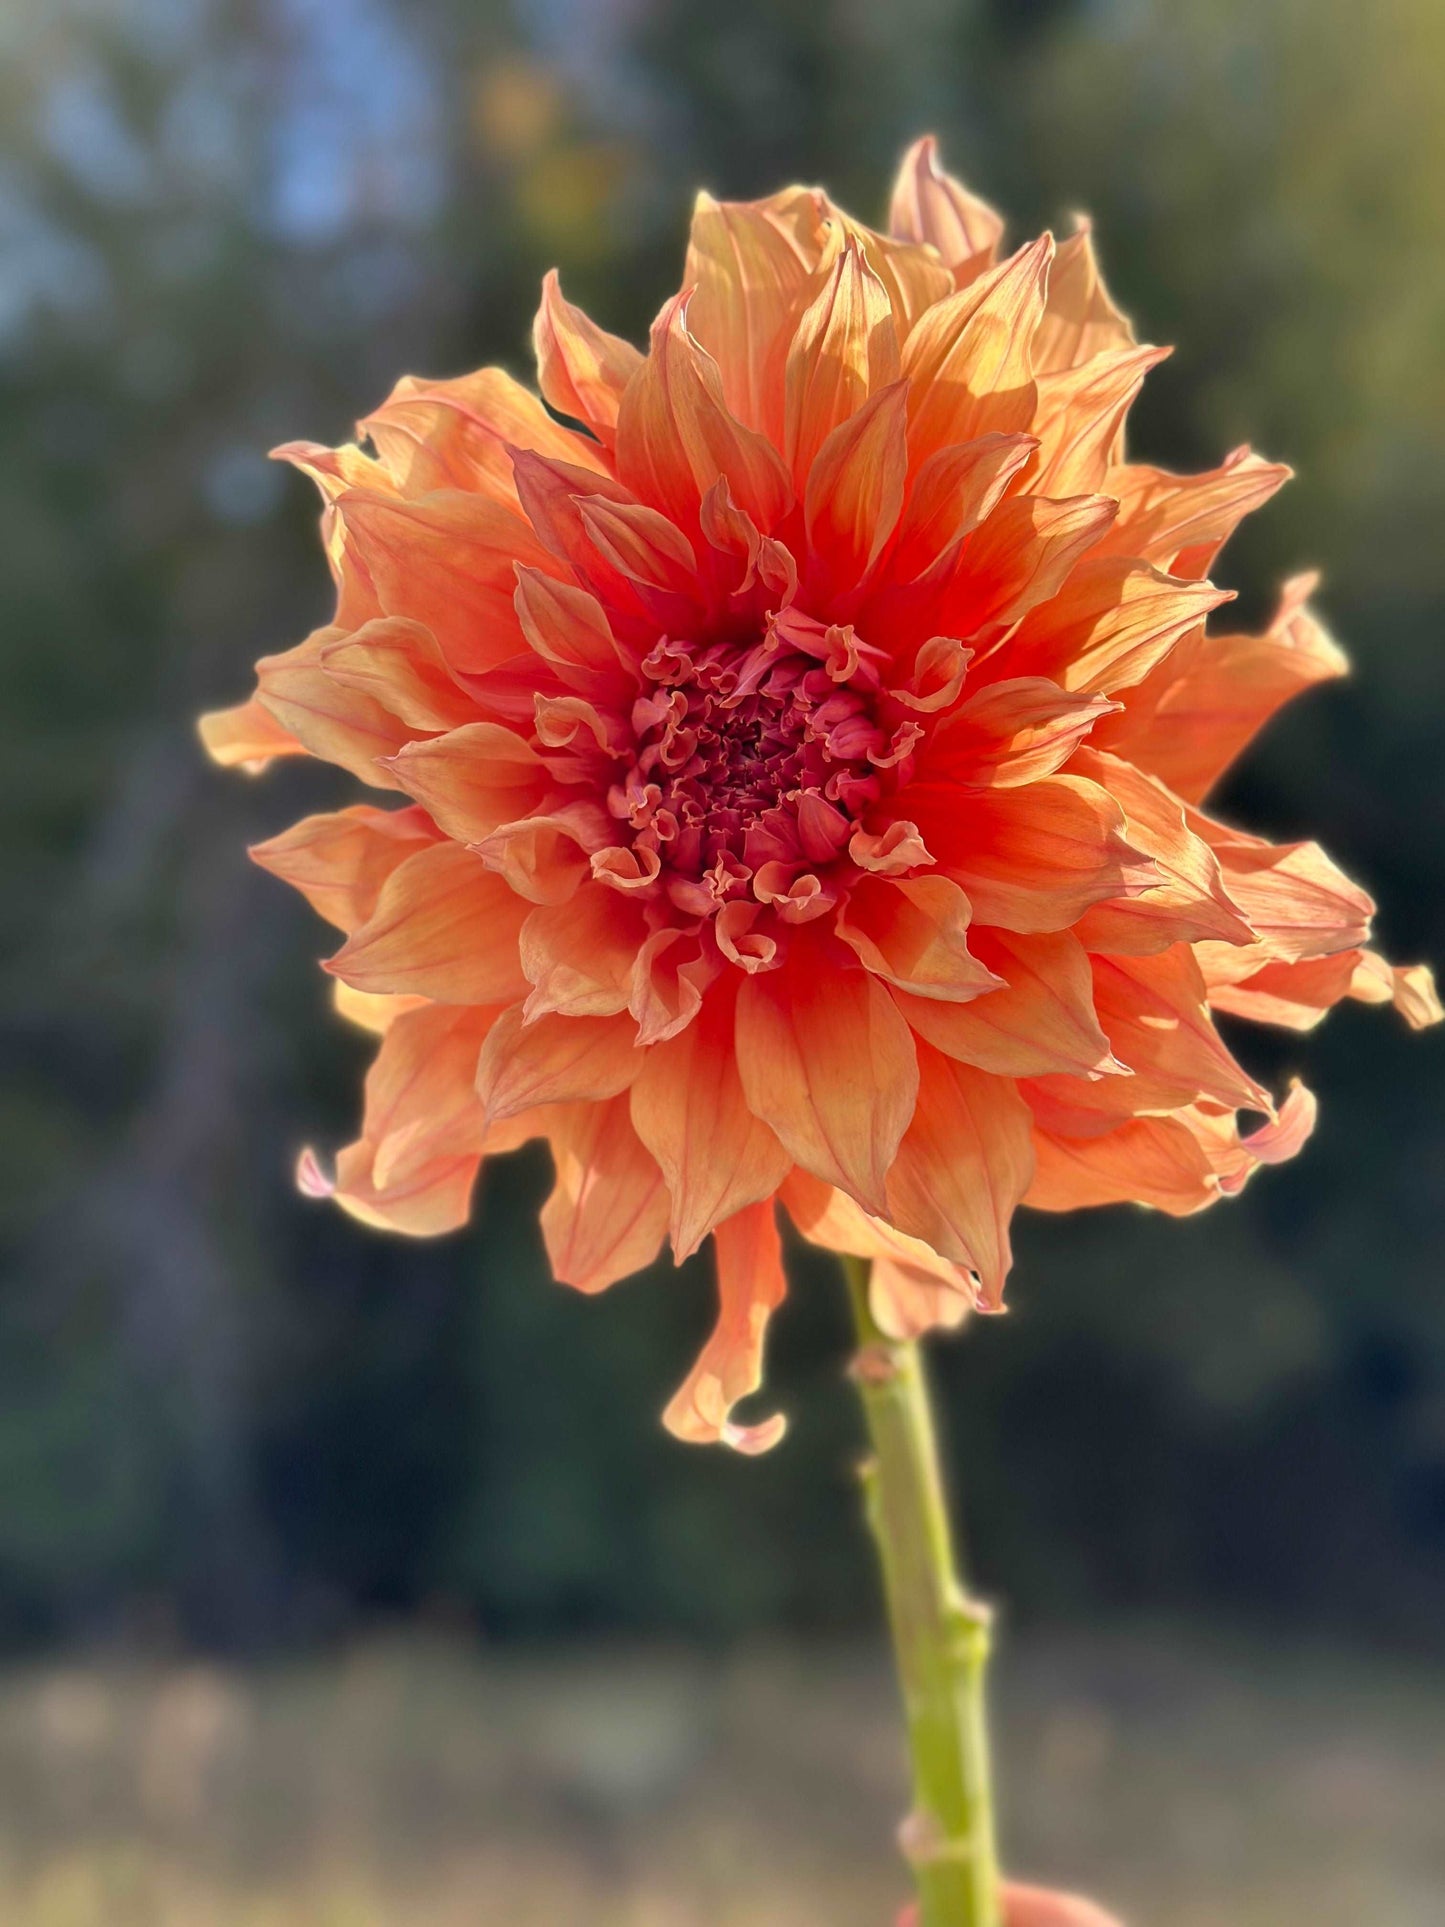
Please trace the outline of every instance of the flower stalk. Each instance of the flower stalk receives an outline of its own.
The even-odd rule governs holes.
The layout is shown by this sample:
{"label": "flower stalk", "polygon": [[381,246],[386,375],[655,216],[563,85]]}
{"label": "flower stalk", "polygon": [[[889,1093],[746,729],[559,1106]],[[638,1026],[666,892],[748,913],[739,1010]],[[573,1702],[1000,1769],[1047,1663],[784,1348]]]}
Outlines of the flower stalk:
{"label": "flower stalk", "polygon": [[900,1832],[900,1844],[913,1869],[919,1900],[919,1927],[999,1927],[1001,1916],[985,1691],[991,1620],[987,1609],[967,1595],[958,1570],[922,1354],[917,1342],[893,1340],[875,1323],[869,1303],[869,1261],[843,1257],[859,1346],[852,1370],[864,1406],[872,1452],[862,1471],[867,1519],[878,1547],[913,1774],[913,1806]]}

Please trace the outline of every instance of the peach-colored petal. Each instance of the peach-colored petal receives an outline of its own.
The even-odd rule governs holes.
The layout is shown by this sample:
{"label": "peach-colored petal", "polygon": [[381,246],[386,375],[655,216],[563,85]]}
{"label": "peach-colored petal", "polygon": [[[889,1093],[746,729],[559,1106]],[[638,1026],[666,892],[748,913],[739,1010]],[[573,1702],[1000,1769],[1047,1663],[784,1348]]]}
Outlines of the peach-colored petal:
{"label": "peach-colored petal", "polygon": [[1152,866],[1125,839],[1123,811],[1101,786],[1078,776],[1052,775],[1020,789],[967,792],[929,783],[914,784],[899,797],[942,869],[957,880],[972,902],[975,921],[1025,933],[1067,929],[1093,904],[1147,887],[1156,877]]}
{"label": "peach-colored petal", "polygon": [[1109,474],[1121,451],[1124,420],[1148,373],[1168,357],[1169,350],[1145,345],[1105,352],[1078,366],[1037,376],[1037,404],[1031,427],[1040,442],[1038,466],[1030,485],[1042,494],[1060,497],[1105,490]]}
{"label": "peach-colored petal", "polygon": [[723,1443],[749,1456],[769,1450],[783,1436],[787,1422],[780,1414],[760,1423],[740,1425],[731,1419],[732,1407],[761,1386],[764,1341],[769,1317],[787,1294],[781,1249],[771,1204],[752,1204],[718,1226],[715,1241],[720,1308],[717,1325],[698,1360],[664,1414],[664,1422],[675,1437],[691,1443]]}
{"label": "peach-colored petal", "polygon": [[[1214,982],[1215,953],[1206,952],[1202,959],[1211,1007],[1232,1015],[1300,1031],[1312,1030],[1340,1000],[1351,994],[1366,953],[1354,948],[1325,956],[1265,965],[1237,981],[1231,973]],[[1389,986],[1367,1001],[1390,1001]]]}
{"label": "peach-colored petal", "polygon": [[944,720],[929,742],[925,766],[932,781],[943,774],[969,789],[1025,786],[1062,768],[1083,740],[1116,705],[1099,693],[1073,694],[1045,678],[1017,678],[984,686]]}
{"label": "peach-colored petal", "polygon": [[546,768],[531,745],[509,729],[489,722],[471,722],[448,733],[406,745],[389,764],[402,788],[429,812],[441,831],[462,843],[481,841],[501,825],[537,813],[548,785]]}
{"label": "peach-colored petal", "polygon": [[1121,1069],[1098,1022],[1093,1003],[1093,981],[1087,953],[1078,939],[1067,931],[1029,935],[993,930],[976,932],[973,941],[981,961],[1004,981],[1003,987],[968,1004],[948,1004],[897,994],[898,1006],[916,1034],[947,1055],[1000,1077],[1035,1077],[1055,1073],[1090,1077]]}
{"label": "peach-colored petal", "polygon": [[[1048,1211],[1067,1211],[1122,1202],[1140,1202],[1173,1216],[1192,1215],[1220,1196],[1220,1184],[1198,1139],[1177,1119],[1165,1116],[1130,1119],[1107,1132],[1082,1139],[1037,1126],[1034,1134],[1035,1172],[1023,1202],[1033,1208]],[[1030,1086],[1021,1087],[1033,1108],[1036,1099]]]}
{"label": "peach-colored petal", "polygon": [[917,1098],[917,1073],[913,1038],[883,985],[852,961],[842,946],[830,947],[799,932],[781,968],[747,978],[739,991],[737,1015],[738,1066],[750,1110],[774,1130],[799,1164],[877,1213],[885,1210],[884,1179]]}
{"label": "peach-colored petal", "polygon": [[927,1330],[958,1327],[974,1306],[975,1286],[968,1270],[942,1257],[925,1242],[864,1211],[854,1199],[801,1170],[792,1171],[778,1194],[800,1235],[809,1242],[834,1252],[871,1260],[870,1308],[884,1334],[901,1339],[917,1337]]}
{"label": "peach-colored petal", "polygon": [[899,380],[898,341],[888,294],[859,247],[851,243],[844,247],[819,293],[802,314],[785,361],[784,450],[800,493],[806,484],[815,457],[832,432],[851,418],[869,397]]}
{"label": "peach-colored petal", "polygon": [[1131,695],[1124,712],[1100,733],[1099,740],[1163,779],[1184,799],[1197,802],[1213,785],[1282,704],[1314,684],[1345,674],[1348,666],[1345,657],[1304,605],[1315,578],[1305,575],[1288,584],[1276,616],[1263,635],[1192,633]]}
{"label": "peach-colored petal", "polygon": [[787,469],[769,440],[737,419],[726,406],[717,364],[689,333],[686,324],[687,296],[672,299],[653,325],[650,355],[624,396],[617,427],[618,472],[624,482],[683,525],[695,521],[700,500],[720,475],[727,475],[734,501],[765,532],[772,532],[794,499]]}
{"label": "peach-colored petal", "polygon": [[203,743],[213,760],[223,767],[238,767],[247,774],[260,774],[275,758],[308,753],[305,746],[284,729],[268,709],[254,697],[230,708],[209,712],[200,718],[198,726]]}
{"label": "peach-colored petal", "polygon": [[1241,976],[1269,961],[1292,961],[1358,947],[1367,937],[1374,906],[1367,894],[1347,878],[1316,843],[1276,845],[1219,824],[1197,811],[1188,811],[1186,821],[1211,846],[1219,860],[1227,893],[1257,935],[1259,947],[1238,950],[1235,962]]}
{"label": "peach-colored petal", "polygon": [[485,495],[519,513],[509,448],[520,444],[585,466],[600,462],[594,443],[555,422],[538,399],[504,371],[493,366],[459,378],[438,381],[404,376],[381,407],[359,424],[359,432],[370,437],[399,492],[414,496],[440,489],[461,489]]}
{"label": "peach-colored petal", "polygon": [[1085,217],[1075,216],[1076,232],[1059,246],[1051,270],[1045,311],[1033,339],[1033,367],[1038,376],[1075,368],[1106,354],[1130,349],[1134,341],[1132,327],[1111,299],[1103,282],[1093,248],[1091,223]]}
{"label": "peach-colored petal", "polygon": [[1098,690],[1110,694],[1141,682],[1181,639],[1233,593],[1202,583],[1179,580],[1129,558],[1102,556],[1083,559],[1053,601],[1035,605],[989,665],[1006,660],[1012,672],[1049,676],[1072,691]]}
{"label": "peach-colored petal", "polygon": [[942,876],[928,875],[910,879],[865,878],[855,886],[836,923],[837,935],[854,950],[868,970],[895,988],[921,998],[965,1002],[1000,988],[1000,980],[971,952],[967,936],[973,908],[957,884]]}
{"label": "peach-colored petal", "polygon": [[1012,1082],[965,1065],[920,1042],[918,1103],[887,1178],[888,1215],[897,1226],[978,1275],[983,1304],[998,1307],[1012,1258],[1009,1231],[1013,1211],[1029,1186],[1033,1169],[1032,1118]]}
{"label": "peach-colored petal", "polygon": [[1109,1079],[1090,1088],[1094,1101],[1112,1104],[1115,1093],[1124,1093],[1118,1102],[1135,1112],[1172,1110],[1203,1095],[1228,1108],[1270,1109],[1268,1094],[1242,1070],[1222,1042],[1208,1014],[1204,978],[1189,946],[1180,943],[1154,956],[1096,956],[1093,960],[1095,1010],[1117,1057],[1133,1073],[1129,1079]]}
{"label": "peach-colored petal", "polygon": [[1144,464],[1114,467],[1102,486],[1121,501],[1119,520],[1101,547],[1140,558],[1179,577],[1205,576],[1217,552],[1244,516],[1263,505],[1292,475],[1287,467],[1262,460],[1246,447],[1235,450],[1218,469],[1183,477]]}
{"label": "peach-colored petal", "polygon": [[1445,1015],[1431,970],[1426,965],[1392,966],[1375,952],[1366,950],[1351,975],[1349,995],[1358,1000],[1373,1003],[1390,1001],[1412,1029],[1419,1030],[1441,1022]]}
{"label": "peach-colored petal", "polygon": [[856,585],[867,572],[892,534],[902,506],[907,472],[906,417],[907,391],[900,382],[873,395],[851,418],[839,424],[823,442],[806,478],[805,523],[809,549],[823,560],[825,581],[834,585]]}
{"label": "peach-colored petal", "polygon": [[[1115,517],[1118,505],[1108,497],[1088,495],[1056,501],[1034,495],[1005,500],[970,537],[960,553],[957,576],[940,613],[940,626],[967,639],[985,628],[996,630],[1050,604]],[[1008,652],[998,651],[999,673],[1053,675],[1047,663],[1016,654],[1011,644]]]}
{"label": "peach-colored petal", "polygon": [[488,1033],[476,1070],[476,1090],[487,1120],[493,1124],[546,1104],[594,1101],[612,1097],[629,1088],[643,1067],[645,1053],[637,1047],[635,1025],[626,1017],[565,1017],[548,1013],[529,1023],[520,1004],[502,1013]]}
{"label": "peach-colored petal", "polygon": [[928,311],[913,329],[903,348],[902,370],[911,383],[910,429],[912,444],[920,455],[988,433],[1027,430],[1035,404],[1030,343],[1042,315],[1053,242],[1047,235]]}
{"label": "peach-colored petal", "polygon": [[976,271],[991,264],[1004,228],[1003,217],[938,166],[936,139],[927,135],[914,143],[905,154],[894,186],[890,208],[890,230],[898,238],[932,246],[951,270],[966,268]]}
{"label": "peach-colored petal", "polygon": [[280,729],[314,755],[337,764],[372,787],[398,788],[382,760],[399,749],[411,733],[406,723],[366,692],[348,687],[327,672],[322,661],[326,648],[338,638],[338,631],[328,628],[317,631],[287,652],[261,659],[257,666],[258,687],[256,700],[274,719]]}
{"label": "peach-colored petal", "polygon": [[627,1009],[631,987],[631,973],[646,930],[639,910],[616,893],[598,884],[584,885],[568,903],[534,909],[521,929],[520,964],[533,988],[526,1007],[529,1019],[552,1011],[570,1017],[612,1016]]}
{"label": "peach-colored petal", "polygon": [[428,733],[449,730],[476,717],[475,701],[454,678],[429,629],[402,618],[381,617],[323,644],[318,653],[319,666],[333,682],[371,697],[408,728]]}
{"label": "peach-colored petal", "polygon": [[424,1007],[428,1000],[416,996],[358,991],[338,978],[333,980],[332,1002],[337,1015],[378,1036],[384,1035],[397,1018],[408,1011]]}
{"label": "peach-colored petal", "polygon": [[518,961],[518,938],[530,908],[466,848],[444,841],[407,858],[385,881],[372,916],[356,930],[325,967],[360,991],[423,995],[444,1004],[504,1004],[524,995],[528,986]]}
{"label": "peach-colored petal", "polygon": [[728,994],[706,998],[696,1019],[675,1036],[646,1050],[644,1066],[632,1087],[631,1114],[636,1131],[662,1170],[671,1198],[670,1239],[678,1263],[696,1249],[710,1232],[742,1209],[771,1197],[793,1163],[772,1129],[750,1110],[739,1075],[734,1036],[734,998]]}
{"label": "peach-colored petal", "polygon": [[683,284],[696,290],[687,316],[691,332],[718,363],[727,407],[746,427],[767,432],[781,420],[781,394],[769,379],[775,361],[774,350],[785,325],[793,325],[812,264],[789,233],[760,205],[717,201],[704,192],[696,200]]}
{"label": "peach-colored petal", "polygon": [[[542,302],[534,324],[534,342],[541,389],[547,400],[559,413],[584,422],[605,446],[612,447],[621,400],[644,359],[632,345],[600,328],[578,308],[563,297],[555,270],[544,277]],[[540,446],[538,437],[517,435],[511,438],[520,445]],[[579,460],[576,454],[563,459]]]}
{"label": "peach-colored petal", "polygon": [[420,809],[386,811],[362,804],[341,811],[308,816],[277,836],[250,848],[251,859],[301,892],[317,913],[348,935],[372,916],[384,884],[401,862],[438,841],[437,832]]}
{"label": "peach-colored petal", "polygon": [[888,573],[895,582],[906,583],[919,577],[955,550],[955,546],[991,515],[1005,491],[1038,446],[1031,436],[992,434],[939,449],[929,456],[914,476],[888,563]]}
{"label": "peach-colored petal", "polygon": [[593,1293],[649,1264],[657,1255],[665,1235],[669,1202],[661,1173],[637,1137],[630,1120],[625,1093],[604,1102],[561,1106],[549,1110],[547,1130],[556,1174],[554,1187],[541,1211],[541,1227],[555,1278],[581,1291]]}
{"label": "peach-colored petal", "polygon": [[600,601],[581,588],[533,569],[518,568],[514,603],[522,632],[532,650],[556,669],[570,690],[595,699],[610,697],[622,700],[630,698],[630,679],[624,669],[624,659]]}

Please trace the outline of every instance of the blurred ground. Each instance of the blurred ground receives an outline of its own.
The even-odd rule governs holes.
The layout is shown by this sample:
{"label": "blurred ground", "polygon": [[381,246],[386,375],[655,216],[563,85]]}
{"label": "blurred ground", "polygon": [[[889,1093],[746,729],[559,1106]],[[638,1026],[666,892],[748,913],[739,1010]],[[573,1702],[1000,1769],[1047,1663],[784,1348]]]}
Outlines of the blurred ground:
{"label": "blurred ground", "polygon": [[[480,1658],[452,1642],[412,1639],[359,1646],[342,1659],[246,1671],[122,1663],[13,1672],[0,1685],[0,1920],[12,1927],[662,1927],[885,1927],[902,1886],[888,1834],[903,1799],[890,1683],[872,1656],[856,1648],[757,1648],[724,1660],[650,1650],[585,1651],[564,1659]],[[1136,1632],[1126,1639],[1013,1643],[998,1681],[1012,1860],[1022,1870],[1087,1886],[1143,1927],[1433,1927],[1445,1916],[1445,1673],[1356,1656],[1207,1643],[1177,1633]]]}

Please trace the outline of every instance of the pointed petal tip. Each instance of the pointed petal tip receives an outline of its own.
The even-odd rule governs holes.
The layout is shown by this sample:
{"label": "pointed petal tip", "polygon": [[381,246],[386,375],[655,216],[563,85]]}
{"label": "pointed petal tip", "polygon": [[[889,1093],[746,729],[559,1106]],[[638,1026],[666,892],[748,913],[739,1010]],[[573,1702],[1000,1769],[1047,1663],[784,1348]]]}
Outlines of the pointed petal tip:
{"label": "pointed petal tip", "polygon": [[295,1169],[295,1180],[298,1190],[309,1198],[323,1200],[333,1196],[336,1188],[334,1179],[326,1174],[312,1146],[304,1146],[298,1156]]}

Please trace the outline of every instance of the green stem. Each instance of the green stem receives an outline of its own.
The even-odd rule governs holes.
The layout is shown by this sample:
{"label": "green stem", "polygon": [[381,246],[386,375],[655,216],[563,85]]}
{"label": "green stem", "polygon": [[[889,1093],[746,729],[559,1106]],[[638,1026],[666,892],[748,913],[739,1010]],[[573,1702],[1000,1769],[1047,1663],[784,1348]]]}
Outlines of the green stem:
{"label": "green stem", "polygon": [[874,1322],[869,1303],[869,1263],[843,1258],[860,1347],[853,1368],[867,1420],[873,1455],[863,1472],[867,1517],[878,1546],[913,1771],[913,1809],[899,1836],[917,1881],[920,1927],[999,1927],[998,1875],[984,1684],[990,1632],[988,1611],[967,1597],[958,1575],[922,1356],[917,1343],[890,1339]]}

